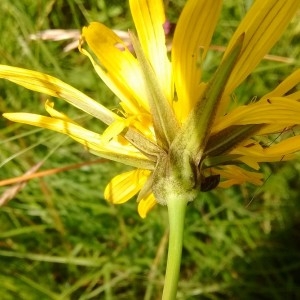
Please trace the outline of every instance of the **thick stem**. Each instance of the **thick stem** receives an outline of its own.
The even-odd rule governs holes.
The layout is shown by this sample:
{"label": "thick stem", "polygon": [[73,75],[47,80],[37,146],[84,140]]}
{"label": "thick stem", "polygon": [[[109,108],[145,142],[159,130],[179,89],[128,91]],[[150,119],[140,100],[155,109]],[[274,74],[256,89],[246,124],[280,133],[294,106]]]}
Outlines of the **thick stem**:
{"label": "thick stem", "polygon": [[187,200],[174,199],[174,197],[170,197],[167,202],[168,207],[169,223],[170,228],[169,241],[168,253],[166,273],[165,278],[165,283],[162,298],[162,300],[172,300],[176,299],[177,289],[180,269],[182,249],[183,238],[184,224],[185,213],[187,204]]}

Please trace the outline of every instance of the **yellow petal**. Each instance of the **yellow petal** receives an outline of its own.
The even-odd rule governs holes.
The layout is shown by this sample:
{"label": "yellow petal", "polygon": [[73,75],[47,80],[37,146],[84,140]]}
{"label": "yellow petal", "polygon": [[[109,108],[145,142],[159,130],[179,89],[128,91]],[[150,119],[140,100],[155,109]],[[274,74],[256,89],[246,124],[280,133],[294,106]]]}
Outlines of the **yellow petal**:
{"label": "yellow petal", "polygon": [[300,98],[300,91],[297,91],[297,92],[286,95],[286,97],[287,97],[294,100],[299,100]]}
{"label": "yellow petal", "polygon": [[225,52],[224,57],[225,57],[241,34],[245,33],[245,37],[242,52],[236,65],[230,77],[225,93],[230,94],[252,71],[277,41],[285,30],[288,24],[296,12],[300,4],[299,0],[265,0],[263,1],[255,1],[245,17],[240,24],[232,38]]}
{"label": "yellow petal", "polygon": [[124,203],[130,199],[139,192],[139,191],[145,183],[151,172],[147,170],[137,169],[127,172],[123,173],[114,177],[105,188],[104,195],[105,199],[113,203],[118,204]]}
{"label": "yellow petal", "polygon": [[82,31],[82,36],[90,48],[97,57],[101,65],[96,64],[91,55],[84,49],[80,48],[81,52],[89,57],[93,64],[98,74],[110,89],[119,97],[121,101],[125,102],[127,108],[129,108],[131,113],[136,113],[140,111],[140,106],[148,110],[147,98],[142,74],[136,59],[127,48],[122,40],[111,30],[102,24],[94,22],[87,27],[84,27]]}
{"label": "yellow petal", "polygon": [[223,1],[219,0],[210,1],[204,0],[189,0],[185,6],[181,14],[177,24],[172,45],[172,65],[177,95],[178,95],[178,102],[174,103],[176,112],[180,120],[184,120],[199,98],[202,88],[199,84],[201,80],[201,63],[204,59],[211,42],[211,38],[216,26],[221,9]]}
{"label": "yellow petal", "polygon": [[300,103],[294,100],[282,97],[273,97],[275,98],[263,99],[251,104],[238,107],[226,115],[219,118],[214,126],[212,131],[213,133],[218,132],[223,129],[235,125],[260,124],[272,124],[281,125],[283,127],[296,124],[300,124]]}
{"label": "yellow petal", "polygon": [[274,124],[264,126],[255,133],[255,135],[260,136],[264,136],[272,134],[277,134],[281,135],[286,132],[290,132],[291,134],[293,126],[297,126],[294,124],[283,124],[279,122],[279,124],[274,123]]}
{"label": "yellow petal", "polygon": [[232,165],[228,165],[226,166],[225,166],[220,169],[214,169],[214,173],[220,174],[222,179],[224,178],[226,179],[225,181],[221,181],[218,186],[221,187],[226,188],[233,185],[238,184],[242,184],[248,182],[257,185],[261,185],[263,176],[261,173],[253,172],[244,170],[244,169],[237,166]]}
{"label": "yellow petal", "polygon": [[76,89],[60,80],[52,76],[38,72],[20,68],[3,65],[0,65],[0,77],[11,81],[24,87],[28,89],[42,93],[55,97],[59,97],[65,100],[76,107],[108,124],[112,123],[114,120],[120,118],[111,111]]}
{"label": "yellow petal", "polygon": [[147,215],[147,214],[157,203],[153,194],[151,192],[151,194],[144,198],[139,201],[138,206],[138,212],[141,218],[145,218]]}
{"label": "yellow petal", "polygon": [[73,122],[71,123],[78,124],[64,114],[54,109],[54,102],[47,100],[45,104],[45,108],[48,113],[53,117],[57,119],[60,119],[69,122]]}
{"label": "yellow petal", "polygon": [[[230,152],[230,154],[238,156],[238,160],[246,164],[252,168],[258,170],[259,168],[259,163],[264,162],[275,162],[286,161],[294,158],[294,153],[300,150],[299,139],[295,136],[279,142],[275,140],[268,145],[264,146],[257,142],[258,141],[250,140],[245,141],[240,145],[239,145]],[[280,133],[278,137],[280,137]]]}
{"label": "yellow petal", "polygon": [[105,143],[107,143],[112,139],[120,134],[124,129],[124,128],[128,126],[127,124],[128,124],[127,120],[118,120],[114,122],[111,125],[106,128],[102,135],[102,141]]}
{"label": "yellow petal", "polygon": [[[264,96],[263,99],[266,99],[272,97],[277,97],[284,96],[293,89],[300,83],[300,69],[298,69],[291,74],[282,82],[272,91]],[[296,93],[293,93],[293,99],[297,99],[297,97]],[[298,98],[299,100],[300,96],[300,94]],[[299,93],[298,91],[297,95]]]}
{"label": "yellow petal", "polygon": [[78,142],[87,147],[90,152],[102,157],[136,167],[140,167],[153,170],[155,164],[149,160],[140,152],[130,145],[124,145],[116,140],[113,140],[108,143],[103,143],[101,135],[86,129],[72,122],[34,114],[26,113],[5,113],[3,116],[13,121],[49,129],[61,133],[66,134]]}
{"label": "yellow petal", "polygon": [[165,94],[165,97],[170,101],[173,97],[172,79],[171,72],[171,66],[167,54],[167,49],[165,43],[165,33],[163,27],[165,20],[163,1],[159,0],[129,0],[130,8],[140,42],[144,52],[152,67]]}
{"label": "yellow petal", "polygon": [[300,151],[300,136],[293,136],[278,143],[269,147],[265,148],[265,155],[266,157],[271,156],[279,156],[291,154],[296,152]]}

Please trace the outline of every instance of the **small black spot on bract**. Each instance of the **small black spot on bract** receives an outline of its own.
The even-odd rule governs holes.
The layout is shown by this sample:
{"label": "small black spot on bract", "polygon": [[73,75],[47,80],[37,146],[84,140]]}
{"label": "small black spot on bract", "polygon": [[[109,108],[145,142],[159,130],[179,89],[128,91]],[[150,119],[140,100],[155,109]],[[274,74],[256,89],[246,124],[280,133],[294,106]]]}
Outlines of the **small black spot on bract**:
{"label": "small black spot on bract", "polygon": [[217,187],[220,181],[220,175],[218,174],[216,175],[211,175],[207,177],[204,177],[204,175],[201,179],[201,183],[200,190],[203,192],[207,192]]}

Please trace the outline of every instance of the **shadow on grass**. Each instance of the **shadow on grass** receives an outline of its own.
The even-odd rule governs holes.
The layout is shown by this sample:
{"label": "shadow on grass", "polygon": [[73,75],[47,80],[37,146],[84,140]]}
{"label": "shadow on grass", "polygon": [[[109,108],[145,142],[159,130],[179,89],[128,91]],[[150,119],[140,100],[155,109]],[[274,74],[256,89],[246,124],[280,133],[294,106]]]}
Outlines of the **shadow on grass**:
{"label": "shadow on grass", "polygon": [[276,228],[276,224],[270,234],[265,236],[267,238],[258,241],[256,248],[248,251],[246,258],[236,258],[233,262],[233,269],[236,273],[236,284],[230,287],[228,293],[230,299],[262,299],[267,300],[296,299],[300,299],[300,205],[298,194],[284,209],[283,218],[284,226],[279,226],[282,228]]}
{"label": "shadow on grass", "polygon": [[234,269],[237,271],[236,286],[231,287],[231,293],[234,299],[300,299],[300,220],[284,231],[274,233],[268,240],[263,241],[261,245],[255,250],[250,253],[247,261],[243,259],[236,259],[234,263]]}
{"label": "shadow on grass", "polygon": [[[205,300],[233,299],[241,300],[264,299],[262,300],[300,299],[300,191],[298,187],[300,178],[296,162],[292,164],[285,164],[272,171],[272,176],[260,191],[259,196],[252,190],[245,192],[242,188],[236,187],[223,191],[218,191],[214,194],[208,194],[200,201],[196,202],[190,211],[186,233],[186,241],[183,253],[182,280],[180,284],[180,292],[179,299],[190,300],[198,299]],[[250,205],[246,206],[253,194],[257,195]]]}

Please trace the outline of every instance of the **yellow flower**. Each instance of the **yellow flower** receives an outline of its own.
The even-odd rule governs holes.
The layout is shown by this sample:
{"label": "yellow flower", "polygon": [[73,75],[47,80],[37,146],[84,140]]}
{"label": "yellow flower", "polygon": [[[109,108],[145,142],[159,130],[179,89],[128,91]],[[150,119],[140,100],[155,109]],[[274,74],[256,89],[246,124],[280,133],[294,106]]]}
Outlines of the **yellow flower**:
{"label": "yellow flower", "polygon": [[[259,185],[262,181],[262,174],[249,169],[259,170],[259,163],[280,161],[292,158],[292,154],[300,150],[300,136],[293,136],[281,141],[276,141],[268,146],[261,145],[256,137],[283,132],[300,123],[300,91],[291,92],[300,81],[300,70],[295,71],[272,91],[255,102],[229,110],[230,96],[258,64],[279,38],[299,6],[299,0],[275,0],[255,1],[228,44],[219,68],[208,83],[203,81],[201,63],[206,57],[222,6],[222,1],[189,0],[178,21],[172,44],[171,60],[168,56],[163,26],[166,21],[162,0],[130,0],[130,7],[138,37],[131,33],[134,54],[128,49],[123,41],[110,29],[99,23],[92,23],[83,29],[79,50],[89,58],[99,76],[120,100],[121,114],[116,114],[74,88],[56,78],[38,72],[7,66],[0,66],[0,77],[4,78],[30,89],[63,99],[108,125],[107,129],[101,134],[86,129],[56,110],[50,101],[46,101],[46,109],[51,117],[25,113],[5,113],[5,117],[14,121],[42,127],[64,133],[85,146],[94,154],[132,166],[137,169],[118,175],[105,188],[105,198],[114,203],[123,203],[138,193],[138,211],[143,218],[157,202],[165,204],[163,199],[170,187],[178,194],[193,200],[198,192],[248,182]],[[255,95],[248,95],[250,100]]]}

